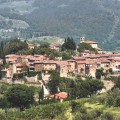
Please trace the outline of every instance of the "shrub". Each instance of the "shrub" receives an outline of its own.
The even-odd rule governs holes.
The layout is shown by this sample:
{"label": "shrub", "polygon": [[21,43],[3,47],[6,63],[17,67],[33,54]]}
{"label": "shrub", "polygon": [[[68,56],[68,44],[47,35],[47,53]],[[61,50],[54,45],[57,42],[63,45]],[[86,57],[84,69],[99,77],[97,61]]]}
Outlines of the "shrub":
{"label": "shrub", "polygon": [[86,108],[85,107],[81,107],[77,109],[79,110],[78,111],[83,114],[83,113],[86,114],[87,112]]}
{"label": "shrub", "polygon": [[114,106],[116,107],[120,107],[120,96],[116,97],[116,98],[114,102]]}
{"label": "shrub", "polygon": [[97,99],[98,102],[102,104],[105,103],[106,97],[106,95],[101,95],[103,96],[98,96]]}
{"label": "shrub", "polygon": [[60,102],[58,100],[54,99],[44,99],[44,100],[39,103],[42,104],[48,104]]}
{"label": "shrub", "polygon": [[0,120],[6,120],[6,119],[5,115],[4,115],[0,113]]}
{"label": "shrub", "polygon": [[103,114],[103,110],[99,109],[97,109],[93,111],[95,112],[97,117],[99,117]]}
{"label": "shrub", "polygon": [[29,71],[28,76],[29,77],[33,77],[39,74],[39,72],[33,71]]}
{"label": "shrub", "polygon": [[107,112],[103,114],[102,119],[105,120],[114,120],[114,118],[112,114],[108,112]]}
{"label": "shrub", "polygon": [[92,103],[98,102],[96,101],[98,100],[96,95],[92,95],[90,98],[89,102]]}
{"label": "shrub", "polygon": [[113,106],[114,102],[114,100],[113,96],[107,96],[106,101],[106,105],[110,107]]}
{"label": "shrub", "polygon": [[82,118],[82,114],[79,112],[75,112],[74,115],[73,120],[84,120]]}

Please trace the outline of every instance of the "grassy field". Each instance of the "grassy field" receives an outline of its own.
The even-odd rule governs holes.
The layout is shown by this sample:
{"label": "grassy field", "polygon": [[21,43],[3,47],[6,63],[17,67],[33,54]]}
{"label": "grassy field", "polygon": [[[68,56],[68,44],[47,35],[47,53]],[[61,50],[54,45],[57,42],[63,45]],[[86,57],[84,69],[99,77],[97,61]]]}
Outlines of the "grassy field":
{"label": "grassy field", "polygon": [[103,113],[110,113],[115,117],[119,118],[120,120],[120,107],[108,107],[105,105],[97,103],[92,104],[92,103],[87,102],[84,104],[85,108],[87,108],[88,111],[97,110],[95,109],[99,110],[98,109],[103,111]]}

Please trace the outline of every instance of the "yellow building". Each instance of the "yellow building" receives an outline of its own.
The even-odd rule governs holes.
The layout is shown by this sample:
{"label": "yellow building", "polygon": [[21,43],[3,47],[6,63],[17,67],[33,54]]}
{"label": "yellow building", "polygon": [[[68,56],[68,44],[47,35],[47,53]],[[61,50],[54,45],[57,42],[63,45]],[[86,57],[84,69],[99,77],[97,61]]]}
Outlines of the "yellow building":
{"label": "yellow building", "polygon": [[80,43],[84,43],[88,44],[92,46],[92,48],[95,48],[98,52],[102,52],[102,49],[98,47],[98,42],[97,42],[90,40],[85,40],[85,37],[83,36],[81,37],[80,38]]}

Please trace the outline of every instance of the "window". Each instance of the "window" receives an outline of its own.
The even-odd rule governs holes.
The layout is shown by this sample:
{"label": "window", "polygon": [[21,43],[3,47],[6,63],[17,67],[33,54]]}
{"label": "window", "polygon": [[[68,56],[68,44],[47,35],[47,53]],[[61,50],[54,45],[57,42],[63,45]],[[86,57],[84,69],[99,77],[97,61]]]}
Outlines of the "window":
{"label": "window", "polygon": [[109,67],[109,65],[106,65],[106,67]]}

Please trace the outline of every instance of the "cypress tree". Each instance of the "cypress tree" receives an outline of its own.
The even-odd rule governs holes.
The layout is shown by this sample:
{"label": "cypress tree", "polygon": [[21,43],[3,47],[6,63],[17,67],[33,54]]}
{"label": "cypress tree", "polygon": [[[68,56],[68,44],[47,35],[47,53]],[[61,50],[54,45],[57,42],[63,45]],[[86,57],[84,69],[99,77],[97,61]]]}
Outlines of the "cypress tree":
{"label": "cypress tree", "polygon": [[71,50],[76,50],[76,45],[72,37],[70,38],[69,36],[66,40],[65,38],[65,41],[63,45],[62,46],[62,50],[66,50],[64,49]]}
{"label": "cypress tree", "polygon": [[44,98],[44,89],[42,84],[42,87],[39,93],[39,105],[41,100],[42,102]]}

